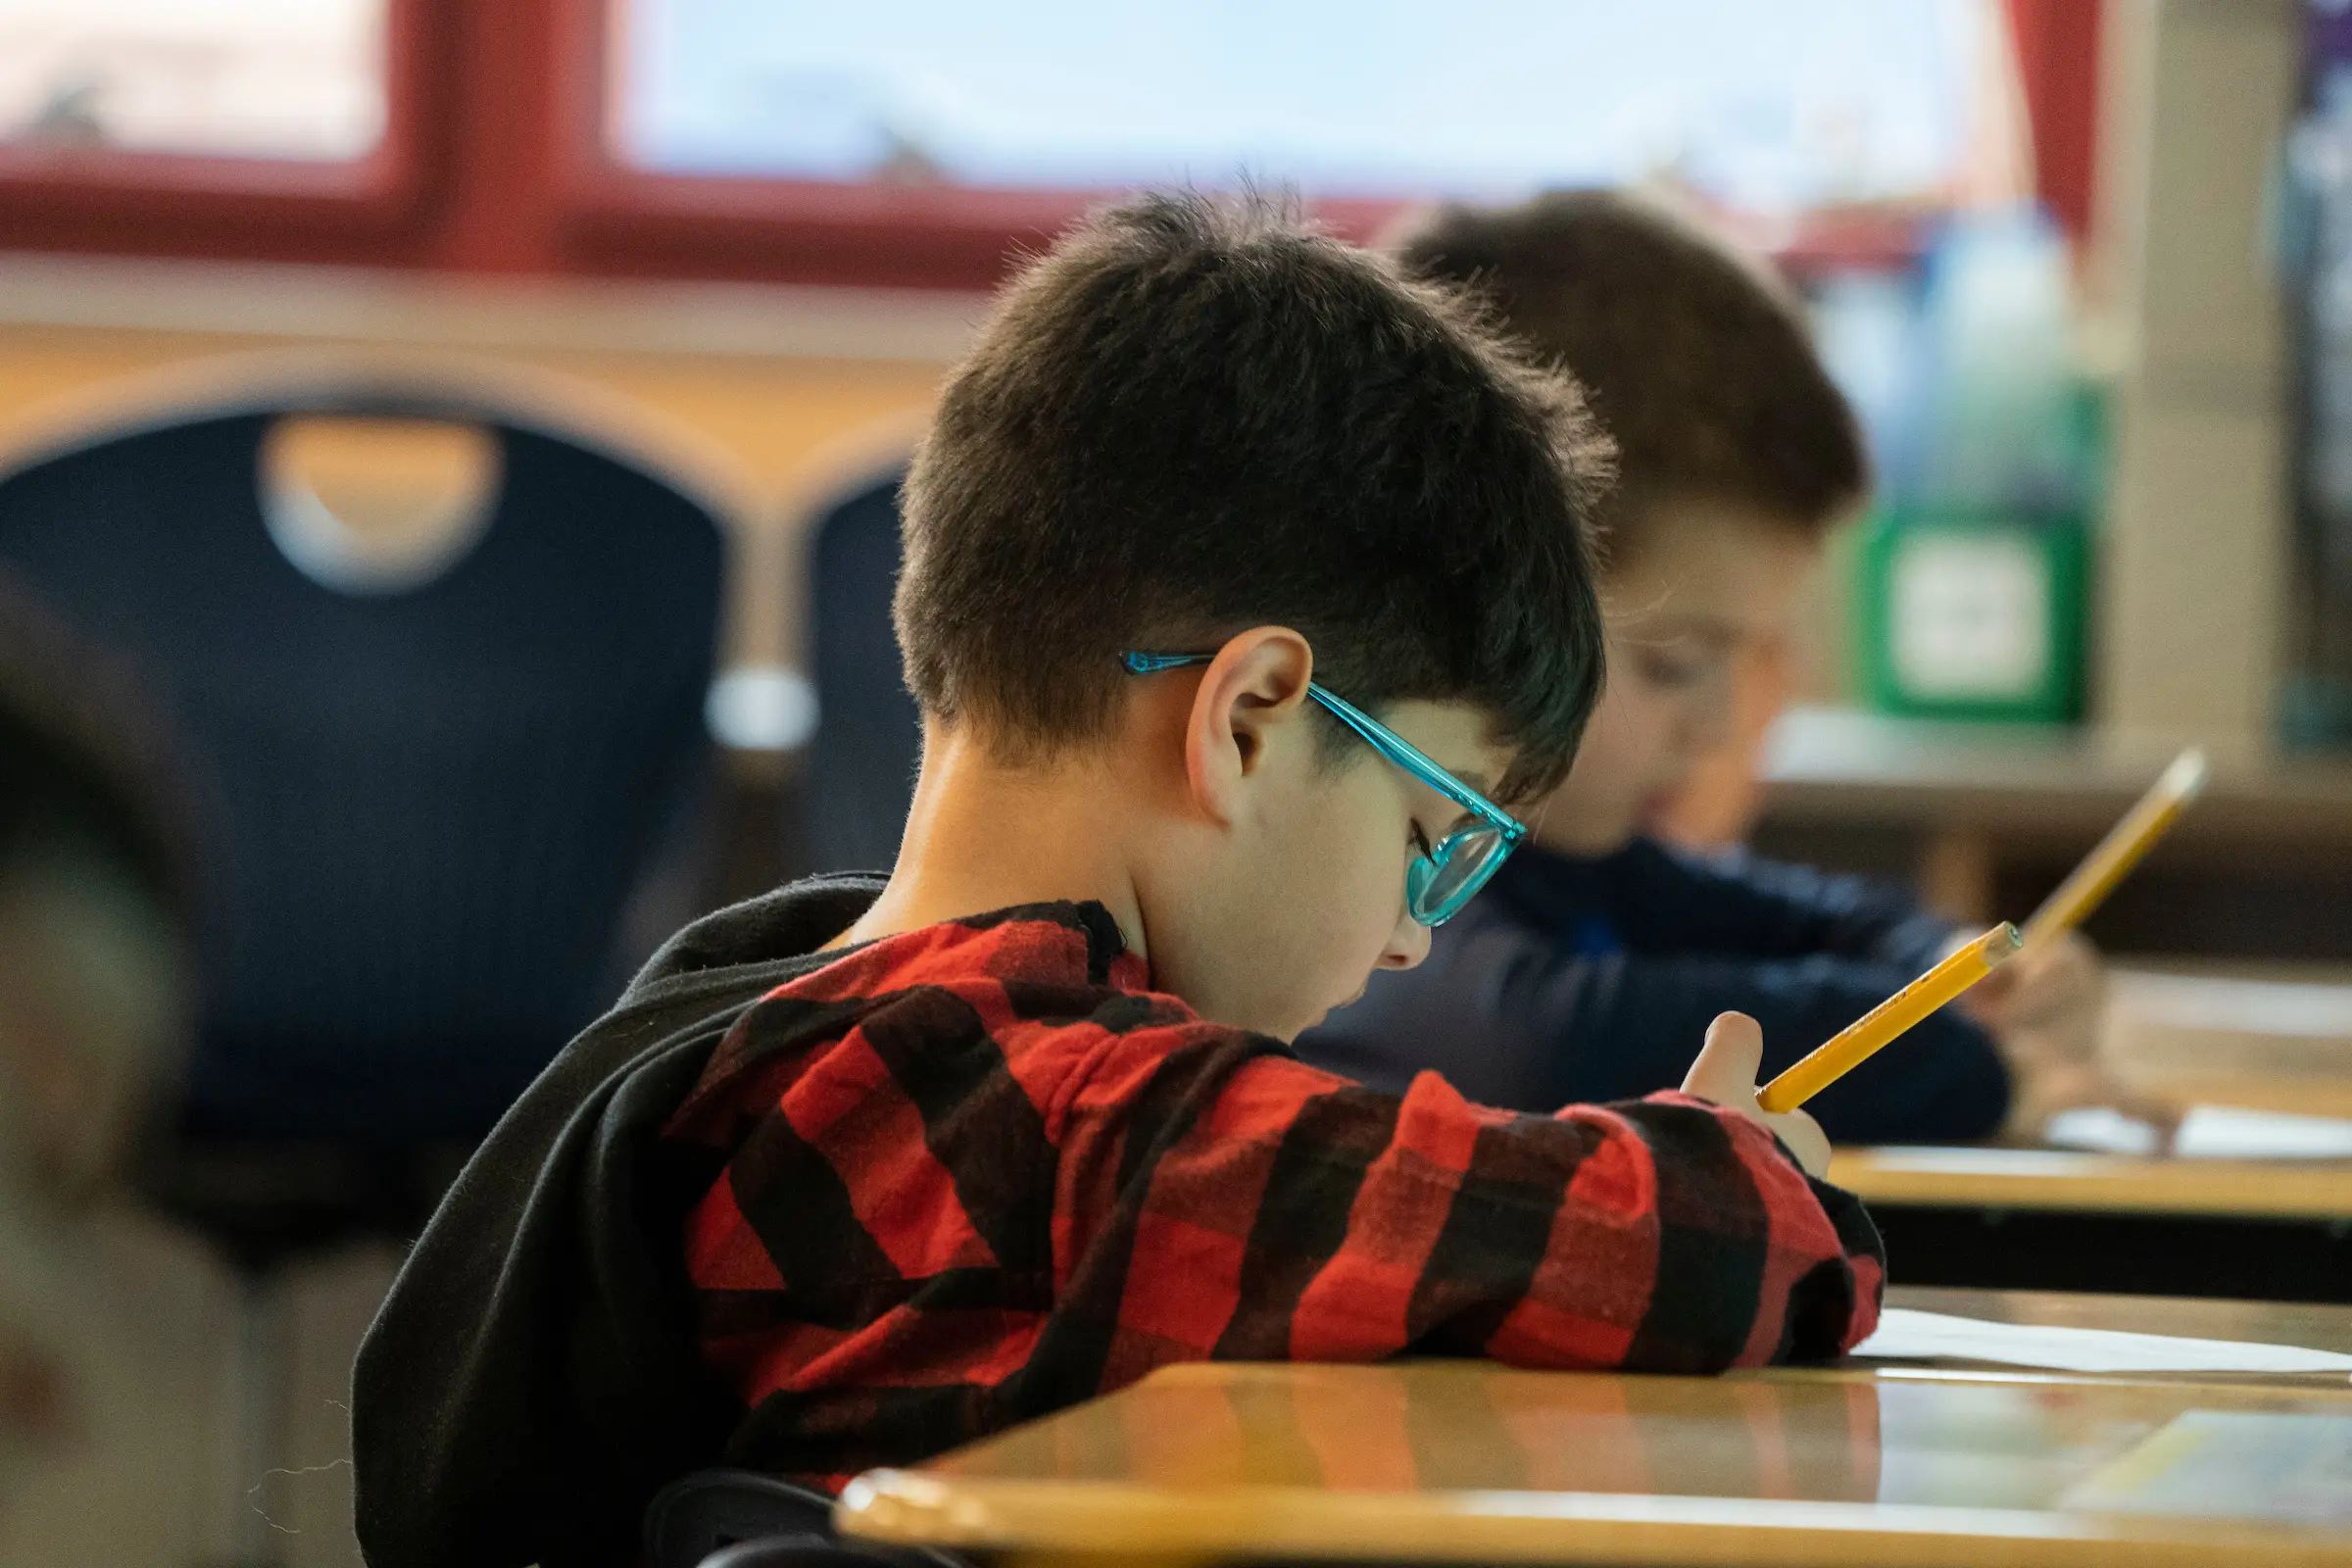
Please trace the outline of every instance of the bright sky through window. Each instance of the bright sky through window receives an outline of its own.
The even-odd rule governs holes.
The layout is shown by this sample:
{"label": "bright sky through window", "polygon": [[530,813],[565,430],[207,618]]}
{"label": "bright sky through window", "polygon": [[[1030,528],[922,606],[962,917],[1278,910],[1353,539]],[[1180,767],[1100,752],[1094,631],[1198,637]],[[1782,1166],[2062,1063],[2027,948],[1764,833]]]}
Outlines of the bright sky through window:
{"label": "bright sky through window", "polygon": [[827,180],[940,180],[968,186],[1098,188],[1178,179],[1222,185],[1245,173],[1330,195],[1509,194],[1544,185],[1674,172],[1723,200],[1759,211],[1936,191],[1949,178],[1967,144],[1971,71],[1989,29],[1988,0],[1456,0],[1442,5],[1345,0],[1034,0],[983,7],[960,0],[614,0],[619,91],[611,122],[616,153],[642,168]]}
{"label": "bright sky through window", "polygon": [[381,140],[385,118],[384,28],[387,0],[0,0],[0,139],[63,146],[104,146],[127,151],[333,161],[360,159]]}

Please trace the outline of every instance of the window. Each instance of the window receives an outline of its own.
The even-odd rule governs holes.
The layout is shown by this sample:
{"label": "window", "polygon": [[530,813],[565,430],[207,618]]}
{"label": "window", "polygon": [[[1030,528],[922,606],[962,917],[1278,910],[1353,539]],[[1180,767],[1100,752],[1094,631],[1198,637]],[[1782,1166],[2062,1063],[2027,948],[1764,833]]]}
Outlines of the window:
{"label": "window", "polygon": [[383,268],[984,288],[1103,192],[1152,181],[1295,183],[1337,233],[1364,239],[1408,200],[1438,194],[1495,199],[1566,183],[1662,176],[1742,216],[1799,270],[1911,255],[1915,220],[1987,167],[1989,109],[2012,41],[2032,56],[2022,83],[2076,133],[2034,153],[2087,203],[2096,0],[0,0],[0,248],[323,262]]}
{"label": "window", "polygon": [[363,158],[379,144],[385,128],[385,0],[10,0],[0,11],[0,136],[20,148],[348,162]]}
{"label": "window", "polygon": [[426,112],[439,84],[436,39],[463,0],[0,0],[0,247],[193,256],[277,255],[306,260],[363,261],[378,257],[413,223],[431,172],[428,146],[447,118]]}
{"label": "window", "polygon": [[1993,19],[1983,0],[1456,0],[1409,5],[1363,0],[1041,0],[986,7],[959,0],[865,0],[856,4],[731,0],[612,0],[605,132],[608,156],[625,168],[667,174],[931,191],[1093,191],[1178,179],[1225,186],[1241,175],[1294,182],[1313,197],[1394,199],[1442,194],[1503,198],[1548,185],[1669,173],[1734,209],[1764,213],[1940,194],[1961,163],[1969,133],[1971,74]]}

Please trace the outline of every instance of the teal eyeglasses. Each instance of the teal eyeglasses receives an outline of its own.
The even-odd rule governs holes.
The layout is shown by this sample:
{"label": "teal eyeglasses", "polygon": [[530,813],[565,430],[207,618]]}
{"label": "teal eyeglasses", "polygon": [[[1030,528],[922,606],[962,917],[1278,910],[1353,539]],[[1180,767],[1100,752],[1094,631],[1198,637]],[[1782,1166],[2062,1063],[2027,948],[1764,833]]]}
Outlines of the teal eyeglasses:
{"label": "teal eyeglasses", "polygon": [[[1310,682],[1309,695],[1394,764],[1470,812],[1477,820],[1454,830],[1413,860],[1406,873],[1406,910],[1417,923],[1434,928],[1450,918],[1486,884],[1527,834],[1526,826],[1457,779],[1416,748],[1369,714],[1320,685]],[[1124,652],[1119,659],[1127,673],[1140,675],[1211,662],[1211,655]]]}

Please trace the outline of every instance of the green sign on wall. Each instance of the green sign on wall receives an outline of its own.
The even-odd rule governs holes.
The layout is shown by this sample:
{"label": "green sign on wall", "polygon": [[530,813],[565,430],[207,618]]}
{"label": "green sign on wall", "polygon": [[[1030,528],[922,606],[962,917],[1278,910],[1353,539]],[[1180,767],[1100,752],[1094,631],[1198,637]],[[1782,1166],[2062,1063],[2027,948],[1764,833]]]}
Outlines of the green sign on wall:
{"label": "green sign on wall", "polygon": [[2025,515],[1986,509],[1921,508],[1886,511],[1870,519],[1857,559],[1858,646],[1863,688],[1873,706],[1886,712],[1960,719],[2067,722],[2082,716],[2089,543],[2080,515]]}

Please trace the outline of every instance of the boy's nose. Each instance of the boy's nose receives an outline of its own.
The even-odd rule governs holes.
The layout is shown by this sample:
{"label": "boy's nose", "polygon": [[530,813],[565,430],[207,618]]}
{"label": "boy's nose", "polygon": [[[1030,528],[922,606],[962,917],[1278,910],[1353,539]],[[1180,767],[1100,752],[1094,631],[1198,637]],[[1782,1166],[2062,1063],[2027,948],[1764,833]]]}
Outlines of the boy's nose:
{"label": "boy's nose", "polygon": [[1686,755],[1694,755],[1708,751],[1722,744],[1732,732],[1735,710],[1733,695],[1728,682],[1718,684],[1685,709],[1680,738]]}
{"label": "boy's nose", "polygon": [[1425,959],[1430,950],[1432,933],[1430,928],[1419,923],[1400,910],[1398,921],[1377,966],[1381,968],[1401,970],[1415,967]]}

